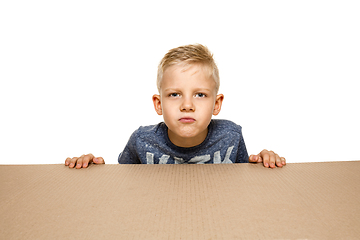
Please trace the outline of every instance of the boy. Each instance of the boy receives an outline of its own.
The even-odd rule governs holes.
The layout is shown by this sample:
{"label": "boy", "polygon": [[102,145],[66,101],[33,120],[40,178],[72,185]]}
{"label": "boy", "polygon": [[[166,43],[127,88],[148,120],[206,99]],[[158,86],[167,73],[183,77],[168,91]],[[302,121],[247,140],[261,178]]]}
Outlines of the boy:
{"label": "boy", "polygon": [[[219,72],[212,55],[208,49],[200,44],[183,46],[170,50],[161,61],[158,68],[157,85],[159,94],[155,94],[152,98],[155,110],[158,114],[163,116],[164,122],[151,126],[141,127],[133,133],[123,151],[119,156],[118,160],[119,164],[169,164],[192,163],[229,163],[262,162],[265,167],[275,168],[276,166],[281,167],[286,164],[286,159],[273,152],[265,150],[256,155],[248,156],[242,134],[241,127],[230,121],[224,120],[212,120],[212,115],[218,115],[225,95],[218,94],[219,86]],[[80,157],[66,158],[65,165],[71,168],[86,168],[89,163],[101,164],[105,163],[102,157],[95,158],[91,153]]]}

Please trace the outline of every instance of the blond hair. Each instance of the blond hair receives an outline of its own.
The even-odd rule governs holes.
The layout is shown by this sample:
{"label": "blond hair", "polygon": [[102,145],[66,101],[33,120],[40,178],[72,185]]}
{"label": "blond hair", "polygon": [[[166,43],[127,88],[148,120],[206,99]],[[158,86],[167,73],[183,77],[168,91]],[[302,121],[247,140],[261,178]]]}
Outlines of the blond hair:
{"label": "blond hair", "polygon": [[207,47],[200,44],[196,44],[192,45],[187,45],[178,47],[170,50],[163,58],[160,63],[158,67],[157,82],[157,88],[160,93],[162,78],[163,78],[163,74],[168,67],[178,64],[184,64],[185,66],[195,64],[201,64],[207,71],[209,75],[215,82],[215,89],[217,94],[220,84],[219,71],[215,62],[213,58],[213,54],[209,50]]}

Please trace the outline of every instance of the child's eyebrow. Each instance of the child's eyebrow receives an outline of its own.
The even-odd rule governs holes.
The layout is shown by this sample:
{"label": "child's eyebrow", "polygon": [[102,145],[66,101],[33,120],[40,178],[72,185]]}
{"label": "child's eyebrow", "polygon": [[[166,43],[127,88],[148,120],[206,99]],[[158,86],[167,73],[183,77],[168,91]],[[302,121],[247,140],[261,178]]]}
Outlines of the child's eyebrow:
{"label": "child's eyebrow", "polygon": [[[184,90],[180,88],[167,88],[163,90],[166,92],[181,92]],[[211,89],[205,87],[203,88],[199,87],[201,88],[196,88],[191,91],[198,92],[204,91],[208,92],[211,92]]]}
{"label": "child's eyebrow", "polygon": [[197,88],[193,90],[196,92],[198,92],[205,91],[209,92],[212,90],[208,88]]}
{"label": "child's eyebrow", "polygon": [[178,92],[182,90],[179,88],[167,88],[163,90],[166,92]]}

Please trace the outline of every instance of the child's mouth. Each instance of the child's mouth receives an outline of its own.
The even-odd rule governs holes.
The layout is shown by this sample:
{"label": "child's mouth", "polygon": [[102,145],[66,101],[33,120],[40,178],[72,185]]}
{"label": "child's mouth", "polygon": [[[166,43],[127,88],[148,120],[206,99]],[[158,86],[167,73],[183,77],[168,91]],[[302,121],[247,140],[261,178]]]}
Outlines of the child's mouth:
{"label": "child's mouth", "polygon": [[195,119],[191,118],[180,118],[179,121],[183,123],[190,123],[195,122]]}

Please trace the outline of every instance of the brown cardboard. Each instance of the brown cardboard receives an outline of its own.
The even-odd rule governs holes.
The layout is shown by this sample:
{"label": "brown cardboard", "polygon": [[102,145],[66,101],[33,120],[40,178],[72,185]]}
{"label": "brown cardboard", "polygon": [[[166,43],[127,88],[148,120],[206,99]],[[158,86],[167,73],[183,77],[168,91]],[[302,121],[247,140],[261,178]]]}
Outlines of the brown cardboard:
{"label": "brown cardboard", "polygon": [[360,239],[360,161],[344,162],[310,163],[290,163],[282,169],[268,169],[259,164],[165,165],[92,165],[87,169],[70,169],[62,165],[0,165],[0,239]]}

